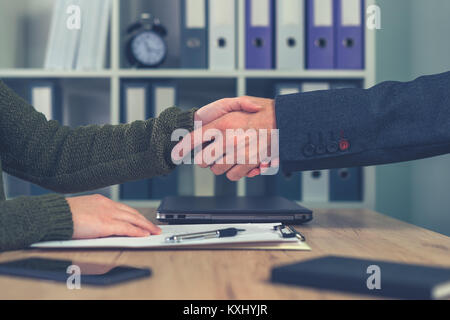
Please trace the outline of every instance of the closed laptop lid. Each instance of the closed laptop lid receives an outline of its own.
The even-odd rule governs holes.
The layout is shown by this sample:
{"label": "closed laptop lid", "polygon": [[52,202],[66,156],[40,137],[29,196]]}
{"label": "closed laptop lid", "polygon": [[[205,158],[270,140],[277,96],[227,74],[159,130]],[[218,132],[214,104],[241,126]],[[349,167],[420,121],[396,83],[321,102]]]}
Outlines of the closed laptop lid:
{"label": "closed laptop lid", "polygon": [[299,205],[296,203],[285,198],[277,196],[269,197],[205,197],[183,196],[170,196],[164,198],[161,203],[158,212],[165,213],[210,214],[221,214],[225,213],[230,214],[277,214],[281,213],[288,214],[312,214],[312,211]]}

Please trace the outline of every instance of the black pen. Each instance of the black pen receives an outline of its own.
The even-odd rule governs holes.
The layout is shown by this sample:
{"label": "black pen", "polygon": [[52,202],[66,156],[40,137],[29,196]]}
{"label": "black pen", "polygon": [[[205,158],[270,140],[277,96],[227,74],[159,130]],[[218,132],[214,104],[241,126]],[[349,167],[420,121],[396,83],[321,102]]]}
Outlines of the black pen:
{"label": "black pen", "polygon": [[242,232],[246,229],[228,228],[227,229],[223,229],[196,233],[184,234],[175,235],[165,238],[166,242],[180,242],[188,240],[209,239],[214,238],[231,237],[235,236],[239,233],[237,232]]}

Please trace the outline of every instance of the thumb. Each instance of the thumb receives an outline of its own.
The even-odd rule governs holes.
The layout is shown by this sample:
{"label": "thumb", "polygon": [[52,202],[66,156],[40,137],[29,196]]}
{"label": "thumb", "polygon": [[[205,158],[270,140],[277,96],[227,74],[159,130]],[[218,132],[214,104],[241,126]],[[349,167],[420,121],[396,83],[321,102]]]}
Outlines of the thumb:
{"label": "thumb", "polygon": [[202,121],[204,126],[211,122],[233,111],[256,112],[260,111],[262,107],[253,102],[249,98],[245,97],[241,97],[237,98],[227,98],[216,101],[205,106],[197,111],[195,115],[195,121]]}
{"label": "thumb", "polygon": [[254,102],[249,98],[245,97],[240,97],[242,98],[237,98],[239,99],[238,104],[239,102],[239,109],[237,110],[232,110],[235,111],[241,111],[248,112],[252,113],[260,111],[262,108],[262,107]]}

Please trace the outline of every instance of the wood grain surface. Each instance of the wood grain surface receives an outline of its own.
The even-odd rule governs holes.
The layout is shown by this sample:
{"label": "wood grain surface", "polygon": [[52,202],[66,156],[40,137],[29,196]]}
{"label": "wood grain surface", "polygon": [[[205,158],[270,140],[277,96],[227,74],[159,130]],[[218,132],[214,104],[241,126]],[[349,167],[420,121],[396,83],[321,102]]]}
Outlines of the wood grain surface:
{"label": "wood grain surface", "polygon": [[[367,296],[358,296],[337,292],[317,290],[273,284],[269,282],[271,268],[279,265],[329,255],[336,255],[450,267],[450,238],[440,234],[402,222],[368,210],[354,209],[325,210],[315,210],[315,218],[310,224],[297,227],[306,237],[312,251],[197,250],[26,250],[0,253],[0,262],[29,257],[41,257],[72,260],[74,264],[84,262],[128,265],[152,268],[153,277],[106,288],[84,286],[79,290],[69,290],[64,283],[57,283],[39,280],[32,280],[0,276],[0,299],[350,299],[371,298]],[[155,221],[155,209],[138,209],[150,219]]]}

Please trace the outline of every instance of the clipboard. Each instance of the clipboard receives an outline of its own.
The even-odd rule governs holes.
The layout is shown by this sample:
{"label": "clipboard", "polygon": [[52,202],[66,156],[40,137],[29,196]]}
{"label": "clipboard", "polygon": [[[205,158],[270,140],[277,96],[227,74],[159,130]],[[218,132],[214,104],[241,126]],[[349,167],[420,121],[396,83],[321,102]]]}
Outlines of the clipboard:
{"label": "clipboard", "polygon": [[[271,224],[209,224],[201,225],[197,224],[193,225],[161,225],[162,234],[139,238],[127,237],[112,237],[96,239],[82,240],[52,241],[37,243],[32,245],[31,248],[44,249],[103,249],[107,248],[126,249],[208,249],[208,250],[221,249],[264,250],[311,250],[305,241],[301,241],[297,235],[291,236],[292,232],[287,231],[286,227],[280,223]],[[169,243],[165,241],[166,237],[176,234],[185,233],[202,232],[227,228],[231,226],[241,229],[245,229],[245,231],[233,237],[195,240],[178,243]]]}

